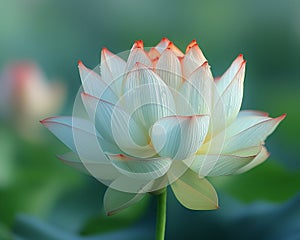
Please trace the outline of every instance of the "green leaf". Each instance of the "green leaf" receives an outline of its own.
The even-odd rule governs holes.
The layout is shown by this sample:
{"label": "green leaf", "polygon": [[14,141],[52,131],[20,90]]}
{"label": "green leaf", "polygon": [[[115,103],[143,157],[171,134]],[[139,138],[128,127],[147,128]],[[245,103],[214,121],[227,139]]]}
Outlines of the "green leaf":
{"label": "green leaf", "polygon": [[210,210],[218,208],[218,199],[217,194],[215,190],[211,184],[204,178],[200,178],[197,174],[190,170],[188,170],[177,180],[171,184],[172,189],[176,197],[180,203],[184,206],[189,209],[196,210]]}

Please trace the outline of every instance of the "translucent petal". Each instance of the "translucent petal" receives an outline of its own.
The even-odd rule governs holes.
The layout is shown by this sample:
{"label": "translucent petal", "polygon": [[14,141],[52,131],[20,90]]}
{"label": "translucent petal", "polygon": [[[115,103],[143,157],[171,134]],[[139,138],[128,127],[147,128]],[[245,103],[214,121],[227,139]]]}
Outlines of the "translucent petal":
{"label": "translucent petal", "polygon": [[274,131],[280,122],[284,119],[286,115],[285,114],[281,116],[276,118],[270,118],[253,125],[250,127],[228,138],[225,143],[223,152],[229,153],[235,151],[239,150],[237,149],[242,149],[254,146],[258,146],[262,144],[267,137],[269,135]]}
{"label": "translucent petal", "polygon": [[240,174],[246,172],[260,164],[264,162],[269,156],[270,155],[265,147],[262,147],[261,151],[250,163],[236,171],[235,174]]}
{"label": "translucent petal", "polygon": [[182,58],[184,57],[184,55],[181,50],[177,47],[175,46],[173,42],[170,42],[168,45],[168,47],[177,57]]}
{"label": "translucent petal", "polygon": [[122,80],[124,76],[126,66],[126,62],[121,58],[118,56],[113,54],[105,48],[104,48],[101,53],[101,67],[100,65],[102,79],[113,89],[117,96],[120,96],[122,91]]}
{"label": "translucent petal", "polygon": [[184,56],[184,55],[170,40],[166,38],[162,38],[162,39],[155,47],[155,48],[160,54],[168,48],[178,57],[180,57],[180,58]]}
{"label": "translucent petal", "polygon": [[180,62],[178,58],[171,49],[166,49],[161,55],[156,65],[156,72],[167,85],[173,89],[178,89],[181,84],[182,80],[181,66]]}
{"label": "translucent petal", "polygon": [[72,117],[53,117],[40,121],[46,127],[59,139],[74,152],[78,154],[82,158],[89,160],[101,162],[107,162],[108,160],[104,154],[99,142],[103,140],[104,141],[98,133],[94,128],[94,125],[90,121],[83,119]]}
{"label": "translucent petal", "polygon": [[155,48],[151,48],[149,52],[148,51],[148,55],[152,61],[156,61],[158,60],[160,56],[160,52]]}
{"label": "translucent petal", "polygon": [[220,93],[224,92],[225,90],[233,80],[235,77],[235,76],[239,71],[242,65],[244,64],[245,60],[243,59],[243,55],[239,55],[233,62],[231,65],[223,75],[217,80],[216,81],[217,87]]}
{"label": "translucent petal", "polygon": [[270,115],[266,112],[265,112],[254,110],[241,110],[238,115],[238,117],[243,117],[256,116],[267,117]]}
{"label": "translucent petal", "polygon": [[245,63],[244,61],[234,78],[227,87],[216,102],[216,103],[212,117],[212,126],[216,131],[220,131],[220,126],[228,126],[237,116],[239,112],[241,106],[243,95],[243,88],[245,69]]}
{"label": "translucent petal", "polygon": [[82,62],[79,62],[78,66],[81,79],[84,91],[86,93],[95,97],[105,99],[103,100],[109,101],[114,103],[117,102],[118,98],[110,86],[108,86],[106,82],[104,82],[102,78],[95,72],[85,67]]}
{"label": "translucent petal", "polygon": [[160,53],[161,53],[168,47],[170,42],[169,39],[168,39],[164,37],[155,47],[156,50]]}
{"label": "translucent petal", "polygon": [[160,79],[160,77],[151,70],[142,65],[143,64],[138,63],[132,71],[128,75],[125,82],[124,89],[125,93],[120,101],[124,103],[124,107],[129,114],[135,119],[137,123],[143,126],[147,132],[150,127],[159,119],[163,117],[175,114],[176,109],[173,97],[171,92],[167,85]]}
{"label": "translucent petal", "polygon": [[230,155],[223,155],[225,154],[217,155],[211,155],[207,154],[209,155],[196,155],[195,159],[191,167],[192,170],[199,173],[200,176],[216,176],[229,175],[234,173],[239,169],[245,166],[251,162],[255,157],[256,156],[240,157],[242,156]]}
{"label": "translucent petal", "polygon": [[142,200],[145,195],[145,193],[131,193],[123,192],[110,188],[108,188],[105,193],[103,202],[104,204],[104,208],[107,215],[110,216],[115,214],[127,208],[141,200]]}
{"label": "translucent petal", "polygon": [[72,152],[69,152],[62,155],[58,155],[57,157],[66,164],[71,166],[79,170],[84,173],[89,174],[88,170],[86,169],[84,165],[80,159],[80,157],[76,154]]}
{"label": "translucent petal", "polygon": [[272,119],[268,117],[258,116],[243,116],[239,115],[232,124],[227,127],[225,131],[226,131],[226,134],[227,138],[228,138],[237,134],[255,125],[260,123]]}
{"label": "translucent petal", "polygon": [[143,42],[140,40],[138,41],[136,41],[131,50],[127,61],[127,66],[125,72],[126,73],[127,73],[132,70],[132,69],[136,63],[141,63],[146,66],[149,67],[153,66],[152,65],[152,62],[148,55],[145,51],[143,46]]}
{"label": "translucent petal", "polygon": [[204,178],[199,178],[197,174],[190,170],[187,170],[178,180],[171,184],[171,187],[176,197],[180,203],[184,206],[189,209],[196,210],[210,210],[218,208],[218,201],[217,194],[215,190],[211,184]]}
{"label": "translucent petal", "polygon": [[105,163],[96,161],[93,161],[82,159],[76,154],[72,152],[67,153],[62,155],[60,155],[57,157],[65,163],[87,174],[92,174],[92,175],[103,183],[109,185],[111,181],[112,181],[120,176],[120,174],[114,166],[109,162]]}
{"label": "translucent petal", "polygon": [[254,146],[241,149],[238,149],[238,150],[231,153],[231,155],[233,155],[243,157],[255,156],[260,153],[262,149],[262,145],[257,145],[259,146]]}
{"label": "translucent petal", "polygon": [[195,115],[191,116],[171,116],[160,119],[154,124],[151,130],[151,138],[154,149],[158,152],[160,156],[165,157],[169,157],[178,160],[182,160],[187,158],[196,153],[196,152],[203,142],[206,136],[208,128],[209,122],[209,117],[204,115]]}
{"label": "translucent petal", "polygon": [[203,54],[198,45],[194,40],[188,47],[185,55],[182,61],[183,73],[184,78],[187,79],[194,70],[195,70],[205,62],[207,61]]}
{"label": "translucent petal", "polygon": [[172,162],[171,159],[167,158],[134,158],[119,154],[120,155],[110,155],[108,156],[109,158],[118,170],[123,174],[136,179],[151,180],[157,179],[158,178],[164,175],[168,170],[169,169]]}
{"label": "translucent petal", "polygon": [[85,94],[82,95],[84,104],[91,119],[95,121],[95,125],[97,129],[103,137],[106,140],[113,143],[121,149],[125,153],[132,156],[141,157],[148,157],[152,156],[156,154],[153,148],[148,144],[149,140],[147,136],[141,127],[133,120],[131,116],[124,111],[121,107]]}
{"label": "translucent petal", "polygon": [[[177,111],[181,114],[185,115],[188,114],[190,115],[195,114],[211,114],[211,110],[212,106],[214,83],[210,68],[207,62],[206,62],[194,71],[189,78],[185,81],[180,89],[178,94],[176,100]],[[192,112],[188,112],[191,108]]]}
{"label": "translucent petal", "polygon": [[151,186],[150,187],[152,181],[148,179],[143,179],[141,178],[137,180],[137,179],[124,174],[120,174],[122,175],[120,176],[112,182],[109,186],[110,188],[115,189],[119,191],[131,193],[147,193],[152,191]]}

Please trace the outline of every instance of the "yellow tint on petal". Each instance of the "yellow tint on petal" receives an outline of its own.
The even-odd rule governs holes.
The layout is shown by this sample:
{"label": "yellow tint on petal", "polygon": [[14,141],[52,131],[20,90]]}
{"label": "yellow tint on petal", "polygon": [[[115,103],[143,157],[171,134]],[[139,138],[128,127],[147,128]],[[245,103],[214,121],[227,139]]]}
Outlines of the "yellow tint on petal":
{"label": "yellow tint on petal", "polygon": [[192,210],[212,210],[218,208],[218,199],[217,194],[215,190],[211,184],[204,178],[200,178],[194,171],[188,170],[177,180],[170,185],[178,201],[185,207]]}

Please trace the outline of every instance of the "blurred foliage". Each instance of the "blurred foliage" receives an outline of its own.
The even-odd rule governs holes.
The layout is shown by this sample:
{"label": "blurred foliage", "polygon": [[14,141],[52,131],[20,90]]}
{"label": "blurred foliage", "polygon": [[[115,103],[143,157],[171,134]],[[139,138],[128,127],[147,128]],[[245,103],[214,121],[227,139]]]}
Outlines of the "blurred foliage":
{"label": "blurred foliage", "polygon": [[99,235],[89,236],[80,236],[66,230],[58,228],[55,226],[30,216],[24,215],[20,215],[16,220],[16,229],[14,233],[14,239],[19,240],[43,239],[44,240],[105,240],[112,240],[116,239],[129,240],[138,240],[142,239],[146,240],[153,239],[151,235],[155,235],[151,231],[144,226],[135,227],[108,233]]}
{"label": "blurred foliage", "polygon": [[227,177],[229,176],[219,177],[214,179],[210,179],[217,189],[221,191],[225,191],[240,200],[246,202],[252,202],[258,199],[273,202],[281,202],[286,201],[295,195],[299,191],[300,187],[300,170],[292,172],[288,171],[278,164],[277,164],[270,159],[267,162],[252,170],[241,175],[233,176]]}
{"label": "blurred foliage", "polygon": [[[214,0],[200,1],[193,0],[181,1],[93,0],[86,1],[32,0],[3,0],[0,9],[0,69],[10,62],[25,60],[36,62],[45,72],[46,78],[64,81],[68,86],[68,103],[62,113],[66,115],[72,113],[72,104],[80,83],[76,65],[79,59],[92,68],[99,63],[99,54],[102,47],[106,47],[116,53],[129,49],[134,40],[143,39],[146,46],[153,46],[163,37],[168,37],[183,50],[192,39],[196,39],[207,57],[215,75],[221,75],[239,53],[244,53],[247,64],[243,109],[258,109],[270,112],[270,116],[278,116],[283,113],[287,113],[287,117],[278,129],[266,143],[272,155],[266,163],[243,175],[215,179],[217,190],[220,194],[221,209],[213,212],[192,212],[180,207],[170,193],[168,205],[169,209],[167,232],[170,239],[195,238],[195,236],[207,239],[299,239],[299,194],[294,197],[300,191],[300,162],[298,153],[300,129],[298,125],[300,96],[299,67],[300,45],[300,0],[270,0],[262,1],[230,0],[223,2]],[[76,172],[55,159],[55,155],[64,153],[67,149],[46,131],[42,132],[39,140],[34,142],[24,139],[9,122],[0,122],[0,239],[11,239],[10,227],[14,225],[14,239],[75,239],[145,239],[154,228],[152,206],[145,201],[121,214],[110,218],[105,216],[102,207],[102,198],[106,187],[91,178]],[[93,234],[93,236],[80,236],[80,233]],[[146,225],[135,225],[140,220]],[[229,197],[223,193],[230,194],[233,198]]]}
{"label": "blurred foliage", "polygon": [[55,153],[48,146],[49,143],[55,150],[64,149],[54,138],[48,138],[49,142],[46,144],[28,142],[21,139],[16,136],[10,135],[10,138],[14,138],[14,145],[12,150],[15,157],[8,158],[11,162],[12,171],[6,171],[6,172],[10,178],[10,182],[1,188],[0,191],[1,200],[6,204],[0,204],[1,220],[10,225],[11,225],[17,212],[27,212],[41,217],[47,215],[51,209],[55,201],[65,190],[76,186],[81,183],[77,173],[71,169],[66,168],[62,163],[55,159]]}
{"label": "blurred foliage", "polygon": [[[146,208],[148,204],[148,198],[144,198],[143,200],[132,206],[115,215],[109,217],[102,214],[102,215],[93,218],[88,221],[83,227],[81,231],[82,236],[83,235],[89,235],[103,233],[111,231],[120,229],[128,226],[135,222],[136,220],[140,218],[143,213],[145,213]],[[100,222],[102,224],[99,226]]]}
{"label": "blurred foliage", "polygon": [[[237,239],[250,240],[254,239],[269,240],[297,240],[300,236],[299,228],[300,214],[300,194],[281,204],[267,203],[261,201],[249,204],[245,204],[233,199],[227,195],[220,194],[220,209],[216,211],[190,211],[182,207],[178,206],[176,199],[170,193],[169,203],[175,203],[169,205],[168,216],[168,223],[166,239],[197,239],[201,238],[210,239],[219,239],[226,240]],[[182,225],[185,221],[192,224],[186,224]],[[181,229],[177,231],[172,231],[172,229]]]}

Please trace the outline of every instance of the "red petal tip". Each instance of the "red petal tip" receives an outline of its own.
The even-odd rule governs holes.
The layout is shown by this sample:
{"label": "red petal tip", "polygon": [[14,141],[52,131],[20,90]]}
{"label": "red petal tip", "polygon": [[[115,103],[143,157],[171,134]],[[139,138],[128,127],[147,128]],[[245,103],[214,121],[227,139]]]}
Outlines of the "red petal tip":
{"label": "red petal tip", "polygon": [[193,39],[190,44],[192,45],[197,44],[197,43],[196,39]]}
{"label": "red petal tip", "polygon": [[40,123],[44,125],[49,121],[54,118],[56,117],[49,117],[47,118],[46,118],[42,120],[39,121]]}
{"label": "red petal tip", "polygon": [[139,40],[135,41],[135,48],[143,48],[144,45],[142,40]]}
{"label": "red petal tip", "polygon": [[173,42],[169,41],[168,45],[166,49],[171,50],[175,50],[176,48]]}
{"label": "red petal tip", "polygon": [[102,49],[102,53],[106,54],[107,55],[112,55],[112,53],[105,47],[103,48]]}
{"label": "red petal tip", "polygon": [[205,67],[209,65],[208,62],[209,61],[205,61],[201,66],[204,66]]}
{"label": "red petal tip", "polygon": [[283,114],[277,118],[279,122],[280,121],[281,121],[288,115],[285,113]]}
{"label": "red petal tip", "polygon": [[167,48],[168,46],[168,48],[173,46],[174,45],[172,41],[169,41]]}
{"label": "red petal tip", "polygon": [[192,48],[196,46],[197,48],[198,46],[198,44],[196,40],[195,39],[191,41],[186,48],[186,52],[187,52]]}
{"label": "red petal tip", "polygon": [[243,54],[239,54],[237,58],[238,59],[239,59],[243,60],[242,63],[242,64],[246,62],[245,58],[244,60],[244,56]]}

